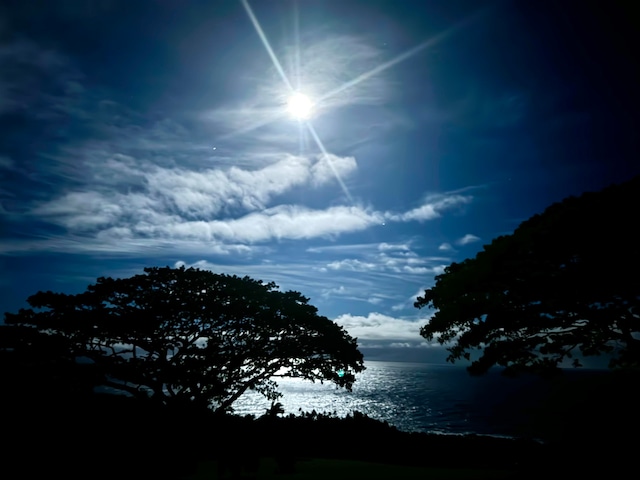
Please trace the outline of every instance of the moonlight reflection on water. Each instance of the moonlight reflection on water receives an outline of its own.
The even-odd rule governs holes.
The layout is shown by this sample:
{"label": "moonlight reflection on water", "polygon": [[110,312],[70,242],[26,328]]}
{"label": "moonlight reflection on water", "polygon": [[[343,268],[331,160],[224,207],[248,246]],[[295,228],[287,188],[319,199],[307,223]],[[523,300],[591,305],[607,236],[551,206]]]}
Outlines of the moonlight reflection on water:
{"label": "moonlight reflection on water", "polygon": [[[357,411],[376,419],[385,421],[401,430],[450,434],[470,433],[511,436],[521,434],[520,428],[529,421],[525,410],[542,398],[546,391],[543,380],[531,377],[515,379],[502,377],[497,371],[482,377],[471,377],[464,368],[455,366],[407,363],[375,362],[366,362],[367,369],[358,375],[352,392],[337,390],[333,384],[317,384],[297,379],[278,379],[283,395],[280,400],[285,410],[285,415],[303,412],[334,413],[342,417]],[[258,416],[264,414],[271,403],[253,392],[242,397],[236,404],[235,413],[241,415],[252,414]]]}

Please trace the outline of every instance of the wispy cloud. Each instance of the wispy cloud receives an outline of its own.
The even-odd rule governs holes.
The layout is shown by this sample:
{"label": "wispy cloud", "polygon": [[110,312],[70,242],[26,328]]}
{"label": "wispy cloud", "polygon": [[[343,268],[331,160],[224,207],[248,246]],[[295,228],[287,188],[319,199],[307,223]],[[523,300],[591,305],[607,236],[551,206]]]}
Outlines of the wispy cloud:
{"label": "wispy cloud", "polygon": [[377,247],[379,251],[411,252],[410,247],[410,243],[393,243],[381,242]]}
{"label": "wispy cloud", "polygon": [[60,53],[48,48],[44,48],[29,40],[23,38],[0,44],[0,115],[15,112],[29,113],[43,119],[52,119],[56,117],[61,117],[77,98],[80,75]]}
{"label": "wispy cloud", "polygon": [[389,214],[388,219],[396,221],[417,221],[422,222],[435,219],[441,217],[444,211],[456,208],[471,202],[473,197],[469,195],[463,195],[453,194],[447,195],[439,195],[429,196],[422,205],[401,214]]}
{"label": "wispy cloud", "polygon": [[[420,327],[429,320],[429,312],[419,311],[413,307],[412,303],[417,295],[424,293],[424,289],[416,289],[417,293],[411,299],[410,315],[401,316],[397,313],[392,315],[379,312],[371,312],[367,306],[384,304],[398,298],[394,292],[397,287],[374,280],[370,282],[364,277],[341,277],[340,282],[336,284],[334,276],[324,278],[308,271],[308,264],[281,264],[277,261],[269,265],[248,264],[236,266],[233,272],[239,275],[248,275],[254,278],[269,281],[275,281],[283,290],[292,289],[300,290],[310,297],[313,304],[321,308],[321,314],[325,314],[335,300],[340,303],[342,312],[330,318],[343,327],[353,336],[358,338],[360,345],[369,348],[388,345],[393,342],[409,342],[411,347],[429,346],[419,334]],[[218,272],[225,272],[224,265],[214,264],[203,260],[191,263],[180,261],[176,262],[175,266],[185,265],[212,270]],[[344,313],[344,300],[359,300],[366,313],[362,314]]]}
{"label": "wispy cloud", "polygon": [[460,246],[468,245],[468,244],[477,242],[481,240],[480,237],[476,236],[472,234],[467,234],[462,237],[457,240],[456,239],[456,244]]}
{"label": "wispy cloud", "polygon": [[363,262],[359,260],[355,259],[343,259],[345,260],[335,261],[327,264],[326,267],[332,270],[339,270],[364,271],[369,271],[377,269],[378,265],[374,263]]}
{"label": "wispy cloud", "polygon": [[321,295],[322,297],[326,298],[337,295],[338,296],[343,296],[347,295],[348,291],[343,285],[338,286],[340,287],[335,287],[323,289]]}
{"label": "wispy cloud", "polygon": [[239,209],[250,211],[265,208],[274,196],[280,195],[295,187],[309,183],[316,187],[335,180],[334,170],[328,165],[330,161],[341,178],[355,171],[357,166],[354,157],[338,157],[332,154],[330,159],[323,156],[314,159],[287,155],[284,159],[260,169],[250,170],[234,167],[227,169],[208,169],[201,171],[178,169],[158,169],[145,178],[151,195],[158,194],[169,200],[173,206],[182,214],[188,216],[204,217],[221,212],[233,212]]}
{"label": "wispy cloud", "polygon": [[[402,315],[406,318],[416,318],[422,313],[413,307],[415,297],[408,301],[407,288],[419,290],[421,295],[424,291],[425,275],[395,274],[379,270],[359,272],[348,270],[335,271],[321,268],[323,259],[299,261],[291,260],[291,252],[283,254],[273,250],[267,253],[263,252],[253,255],[253,252],[241,253],[244,259],[238,263],[238,255],[227,257],[218,257],[215,262],[204,260],[186,262],[181,260],[177,264],[197,267],[219,272],[230,271],[239,275],[246,275],[267,281],[274,281],[284,289],[291,289],[301,291],[311,298],[312,302],[322,310],[323,314],[332,318],[345,312],[345,300],[349,305],[348,310],[355,314],[361,314],[369,311],[371,305],[378,305],[378,311],[392,313],[388,306],[401,303],[404,308],[393,310],[395,315]],[[264,258],[272,259],[265,263]]]}
{"label": "wispy cloud", "polygon": [[364,316],[345,314],[335,318],[335,322],[342,326],[353,336],[364,342],[371,341],[420,341],[419,331],[424,321],[422,320],[406,320],[374,312]]}
{"label": "wispy cloud", "polygon": [[[6,156],[0,155],[0,180],[3,180],[8,177],[11,173],[15,171],[16,167],[15,162],[11,158]],[[5,210],[2,201],[1,203],[2,198],[8,198],[15,197],[15,193],[14,193],[7,189],[6,189],[3,184],[0,188],[0,214],[5,214],[10,213]]]}
{"label": "wispy cloud", "polygon": [[328,263],[324,266],[330,270],[366,272],[376,271],[400,274],[411,274],[420,275],[441,273],[445,265],[451,261],[448,257],[432,256],[421,256],[409,248],[408,244],[403,244],[396,249],[392,249],[389,244],[383,243],[378,245],[377,251],[360,251],[362,259],[354,258],[346,258]]}
{"label": "wispy cloud", "polygon": [[443,251],[452,251],[454,250],[451,244],[446,242],[439,245],[438,250]]}
{"label": "wispy cloud", "polygon": [[[98,190],[69,192],[60,197],[34,206],[30,213],[35,217],[64,227],[71,233],[88,235],[94,240],[122,241],[139,239],[152,243],[170,241],[201,241],[206,249],[209,243],[244,243],[251,244],[284,239],[332,238],[347,233],[361,231],[389,220],[402,222],[411,221],[415,216],[377,211],[357,206],[335,206],[324,209],[312,209],[298,205],[281,205],[265,208],[264,204],[270,201],[272,195],[284,193],[295,185],[313,180],[313,169],[320,161],[304,163],[295,157],[260,170],[260,174],[235,168],[227,171],[184,172],[180,175],[173,171],[157,169],[140,175],[147,178],[141,186],[147,189],[139,192],[118,192],[97,186]],[[379,260],[395,272],[428,273],[430,268],[419,259],[414,258],[407,244],[381,244],[378,248]],[[344,259],[327,267],[334,269],[347,268],[354,270],[368,269],[366,263]],[[441,196],[436,202],[435,210],[458,204],[461,200]],[[256,210],[237,217],[221,218],[217,215],[234,207],[238,210]],[[290,174],[288,179],[280,180],[283,172]],[[321,175],[322,181],[329,181],[330,177]]]}
{"label": "wispy cloud", "polygon": [[414,294],[404,299],[404,301],[396,304],[390,308],[394,311],[407,310],[414,308],[414,303],[419,296],[423,296],[426,289],[425,287],[420,287]]}
{"label": "wispy cloud", "polygon": [[[314,119],[344,107],[363,105],[368,106],[382,106],[392,93],[391,84],[387,76],[379,75],[357,85],[334,94],[341,86],[361,74],[372,69],[384,60],[385,51],[360,37],[333,33],[329,35],[315,35],[313,39],[302,39],[294,44],[287,45],[280,51],[275,52],[285,70],[285,74],[293,87],[305,93],[315,102]],[[276,132],[264,128],[278,122],[289,121],[283,113],[290,91],[272,65],[268,65],[268,75],[264,74],[266,55],[261,61],[247,67],[247,75],[251,76],[252,68],[256,69],[255,76],[261,78],[253,96],[243,99],[242,103],[217,107],[203,113],[203,118],[228,132],[223,138],[241,136],[250,132],[262,141],[268,141]]]}
{"label": "wispy cloud", "polygon": [[111,227],[101,233],[109,235],[128,237],[137,236],[147,237],[151,243],[156,239],[170,239],[176,241],[182,241],[258,243],[286,239],[307,239],[321,237],[330,237],[349,232],[359,231],[379,222],[379,216],[357,207],[333,207],[323,210],[314,210],[299,206],[281,205],[235,219],[223,220],[187,220],[171,215],[161,214],[152,222],[141,221],[126,227]]}
{"label": "wispy cloud", "polygon": [[10,158],[6,156],[0,155],[0,169],[4,169],[8,170],[14,168],[15,164],[15,162]]}

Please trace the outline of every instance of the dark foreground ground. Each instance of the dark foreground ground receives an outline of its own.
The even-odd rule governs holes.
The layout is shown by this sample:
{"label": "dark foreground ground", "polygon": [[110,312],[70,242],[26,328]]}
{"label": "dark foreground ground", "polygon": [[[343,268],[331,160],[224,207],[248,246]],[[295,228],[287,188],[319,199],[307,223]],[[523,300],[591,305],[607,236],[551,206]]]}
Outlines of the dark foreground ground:
{"label": "dark foreground ground", "polygon": [[382,478],[449,478],[463,480],[473,478],[539,478],[551,475],[592,476],[599,473],[608,478],[632,468],[640,445],[635,380],[618,390],[606,383],[582,389],[572,388],[571,394],[562,394],[540,414],[540,423],[549,433],[545,444],[529,439],[512,439],[476,436],[445,436],[402,432],[386,424],[356,413],[344,419],[324,415],[244,417],[220,416],[189,409],[170,409],[149,403],[140,403],[124,397],[92,395],[71,398],[26,397],[4,392],[1,408],[2,446],[0,450],[1,474],[3,479],[39,478],[90,479],[192,479],[241,477],[261,479],[278,478],[304,479],[323,478],[373,479]]}
{"label": "dark foreground ground", "polygon": [[194,475],[189,476],[184,480],[195,480],[235,478],[262,480],[314,480],[337,479],[362,480],[383,480],[392,479],[415,480],[509,480],[517,477],[521,472],[487,468],[423,467],[398,465],[350,460],[302,458],[297,461],[292,472],[286,473],[281,472],[278,462],[271,458],[261,458],[255,469],[239,469],[234,472],[229,469],[222,471],[216,461],[202,462]]}

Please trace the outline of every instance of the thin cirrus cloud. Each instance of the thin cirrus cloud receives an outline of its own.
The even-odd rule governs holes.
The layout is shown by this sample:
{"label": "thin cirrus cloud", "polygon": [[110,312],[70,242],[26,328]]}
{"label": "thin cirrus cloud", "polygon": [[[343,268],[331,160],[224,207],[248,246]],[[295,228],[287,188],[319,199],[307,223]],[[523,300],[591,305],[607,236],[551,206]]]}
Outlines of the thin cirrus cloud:
{"label": "thin cirrus cloud", "polygon": [[[274,281],[283,291],[292,289],[297,291],[301,291],[312,299],[313,304],[319,308],[321,313],[333,319],[340,315],[344,314],[344,305],[337,313],[334,307],[336,303],[341,304],[346,301],[353,308],[358,309],[350,314],[356,317],[368,316],[371,305],[376,305],[376,309],[381,312],[387,302],[396,301],[404,296],[404,286],[393,283],[384,282],[384,277],[380,277],[376,272],[364,276],[352,275],[341,277],[338,284],[334,275],[325,276],[310,269],[307,262],[302,263],[288,262],[276,254],[273,262],[267,264],[259,262],[250,262],[235,266],[234,273],[238,275],[246,275],[266,281]],[[222,263],[214,263],[204,260],[194,262],[177,261],[174,266],[182,266],[193,267],[220,272],[227,271]],[[418,313],[413,307],[406,312],[413,318],[418,318]],[[379,313],[386,317],[390,316],[383,313]],[[404,322],[411,322],[408,317]],[[415,334],[415,325],[413,329]]]}
{"label": "thin cirrus cloud", "polygon": [[60,118],[72,111],[74,104],[82,90],[78,81],[81,76],[70,64],[64,56],[53,50],[41,46],[27,39],[22,39],[4,42],[0,46],[0,115],[8,113],[32,110],[40,120]]}
{"label": "thin cirrus cloud", "polygon": [[332,270],[339,270],[364,271],[369,271],[378,269],[378,265],[374,263],[364,262],[357,259],[343,259],[345,260],[335,261],[327,264],[326,267]]}
{"label": "thin cirrus cloud", "polygon": [[403,302],[394,305],[390,308],[394,311],[398,311],[405,310],[413,308],[415,302],[416,302],[417,298],[424,295],[426,287],[420,287],[414,294],[409,297],[405,298]]}
{"label": "thin cirrus cloud", "polygon": [[460,239],[456,240],[456,244],[460,246],[462,246],[477,242],[481,240],[480,237],[476,236],[472,234],[467,234],[460,238]]}
{"label": "thin cirrus cloud", "polygon": [[[285,73],[294,88],[302,91],[314,101],[314,116],[339,108],[358,105],[381,106],[392,94],[392,85],[386,76],[379,75],[348,89],[340,90],[348,81],[374,68],[383,61],[384,51],[359,37],[351,35],[338,35],[334,31],[331,35],[319,36],[308,42],[303,40],[284,48],[280,55]],[[266,79],[264,72],[265,65],[261,63],[255,66],[256,72],[248,71],[247,76],[254,74],[264,79],[253,91],[254,95],[243,99],[242,103],[235,105],[223,105],[203,112],[201,118],[228,131],[222,138],[232,138],[251,132],[253,137],[264,141],[272,138],[273,133],[261,128],[284,119],[283,108],[291,91],[283,82],[276,70],[270,67]],[[269,62],[265,55],[264,62]]]}
{"label": "thin cirrus cloud", "polygon": [[354,251],[347,249],[341,251],[352,251],[352,258],[344,258],[330,262],[319,269],[323,271],[360,272],[384,272],[391,275],[395,274],[402,276],[407,274],[414,275],[436,275],[443,272],[446,265],[452,260],[448,257],[440,256],[422,256],[412,250],[409,244],[400,244],[392,245],[383,241],[375,248],[368,247],[363,245],[359,246],[360,258],[353,258]]}
{"label": "thin cirrus cloud", "polygon": [[10,158],[6,156],[0,155],[0,170],[4,169],[9,170],[14,168],[15,166],[15,162]]}
{"label": "thin cirrus cloud", "polygon": [[[409,342],[413,347],[426,346],[423,338],[419,336],[420,327],[428,320],[429,316],[419,315],[414,310],[409,318],[386,314],[379,311],[362,314],[343,313],[332,318],[337,324],[342,326],[351,336],[358,338],[359,345],[369,348],[388,346],[392,342]],[[308,269],[305,265],[283,265],[276,270],[263,265],[252,264],[242,267],[236,274],[243,275],[247,274],[255,278],[276,282],[282,290],[290,289],[293,280],[297,288],[304,287],[305,292],[318,291],[318,295],[314,297],[314,304],[322,306],[326,302],[337,296],[341,299],[354,299],[359,296],[367,296],[371,300],[368,304],[378,305],[380,301],[384,302],[392,298],[386,285],[381,292],[377,293],[371,285],[361,285],[350,283],[348,278],[344,284],[328,287],[325,281],[309,274]],[[191,266],[216,271],[220,271],[221,266],[202,260],[194,263],[187,263],[183,261],[176,262],[175,266]],[[416,295],[423,294],[424,290],[420,290]],[[279,272],[275,277],[273,272]]]}
{"label": "thin cirrus cloud", "polygon": [[[445,266],[452,261],[450,257],[426,255],[422,252],[431,250],[416,243],[415,249],[410,242],[392,244],[387,242],[374,244],[340,245],[307,249],[319,257],[313,268],[318,272],[315,277],[330,283],[339,277],[342,290],[338,291],[334,287],[325,289],[323,299],[330,299],[337,296],[354,300],[366,312],[370,305],[376,305],[381,315],[390,313],[413,317],[417,315],[414,304],[418,296],[423,295],[425,279],[443,273]],[[411,296],[407,295],[406,288],[413,288],[416,293]]]}
{"label": "thin cirrus cloud", "polygon": [[388,219],[396,221],[415,221],[422,222],[435,219],[441,217],[444,211],[460,207],[471,202],[473,198],[469,195],[449,194],[439,195],[429,196],[422,205],[401,214],[390,214]]}

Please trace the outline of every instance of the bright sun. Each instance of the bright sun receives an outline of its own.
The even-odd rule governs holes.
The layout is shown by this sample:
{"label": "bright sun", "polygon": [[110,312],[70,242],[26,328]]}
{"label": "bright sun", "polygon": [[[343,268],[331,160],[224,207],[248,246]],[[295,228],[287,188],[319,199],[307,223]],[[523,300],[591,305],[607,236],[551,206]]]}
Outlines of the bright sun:
{"label": "bright sun", "polygon": [[299,120],[303,120],[309,118],[312,112],[313,103],[311,101],[307,96],[301,93],[296,92],[289,97],[287,103],[287,110],[291,116]]}

